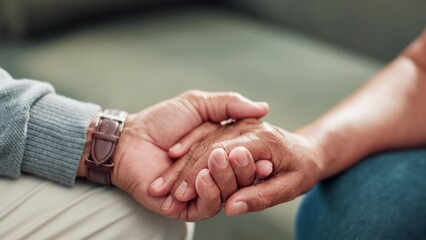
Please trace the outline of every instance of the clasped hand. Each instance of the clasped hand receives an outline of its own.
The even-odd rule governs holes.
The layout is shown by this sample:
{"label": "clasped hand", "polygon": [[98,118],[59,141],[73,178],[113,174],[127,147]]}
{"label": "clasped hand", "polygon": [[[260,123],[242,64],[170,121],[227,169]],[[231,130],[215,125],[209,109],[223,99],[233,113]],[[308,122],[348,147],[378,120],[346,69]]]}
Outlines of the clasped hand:
{"label": "clasped hand", "polygon": [[[129,116],[119,142],[114,158],[116,163],[112,176],[112,183],[130,194],[137,202],[154,211],[170,217],[186,221],[198,221],[212,216],[220,211],[224,202],[226,214],[233,216],[252,211],[258,211],[282,202],[288,201],[309,190],[321,177],[322,166],[321,161],[322,152],[309,137],[284,131],[267,123],[256,120],[268,114],[268,104],[253,102],[236,93],[209,93],[198,91],[190,91],[170,100],[160,103],[141,112]],[[221,122],[230,119],[240,120],[235,123],[222,125]]]}

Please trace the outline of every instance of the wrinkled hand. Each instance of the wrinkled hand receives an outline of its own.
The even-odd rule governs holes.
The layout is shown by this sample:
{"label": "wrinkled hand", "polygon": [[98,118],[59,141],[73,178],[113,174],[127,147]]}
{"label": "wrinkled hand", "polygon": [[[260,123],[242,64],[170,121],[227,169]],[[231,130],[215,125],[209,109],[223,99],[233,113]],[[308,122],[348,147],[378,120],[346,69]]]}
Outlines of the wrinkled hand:
{"label": "wrinkled hand", "polygon": [[177,141],[207,120],[217,123],[227,119],[239,119],[249,117],[261,118],[269,111],[266,103],[254,103],[236,93],[208,93],[197,91],[190,91],[170,100],[161,103],[135,114],[129,115],[127,119],[114,156],[115,165],[112,176],[112,183],[121,189],[127,192],[139,203],[156,212],[175,218],[188,221],[199,220],[214,215],[220,208],[220,193],[207,170],[199,172],[195,184],[198,188],[199,199],[190,203],[179,202],[169,197],[155,197],[148,193],[149,184],[173,164],[172,158],[168,154],[168,149],[177,143]]}
{"label": "wrinkled hand", "polygon": [[[255,185],[250,185],[254,182],[246,182],[242,185],[230,177],[228,170],[223,169],[222,173],[228,177],[219,181],[215,178],[216,184],[221,191],[222,197],[226,198],[225,210],[228,215],[234,216],[247,212],[258,211],[283,202],[289,201],[311,189],[320,178],[322,171],[322,152],[320,147],[311,139],[302,135],[291,133],[255,119],[248,119],[219,128],[200,143],[192,146],[188,154],[180,159],[162,175],[163,185],[159,188],[151,188],[150,192],[159,196],[169,192],[177,199],[181,201],[189,201],[198,195],[193,183],[200,170],[209,164],[209,172],[218,175],[218,168],[210,164],[217,156],[224,155],[230,159],[238,152],[240,162],[245,156],[246,160],[263,161],[271,161],[273,165],[271,176]],[[182,149],[189,148],[184,142]],[[240,173],[234,171],[236,177]],[[185,187],[185,191],[181,190]]]}

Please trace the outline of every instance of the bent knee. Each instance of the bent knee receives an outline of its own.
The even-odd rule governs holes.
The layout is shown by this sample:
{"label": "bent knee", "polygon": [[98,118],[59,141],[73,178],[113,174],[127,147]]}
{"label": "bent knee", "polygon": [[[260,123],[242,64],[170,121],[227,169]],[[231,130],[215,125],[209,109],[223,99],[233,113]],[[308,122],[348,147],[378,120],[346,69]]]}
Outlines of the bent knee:
{"label": "bent knee", "polygon": [[414,239],[426,237],[426,191],[426,181],[423,180],[426,167],[426,150],[418,149],[379,154],[367,158],[344,173],[318,184],[305,198],[299,210],[296,228],[296,239]]}

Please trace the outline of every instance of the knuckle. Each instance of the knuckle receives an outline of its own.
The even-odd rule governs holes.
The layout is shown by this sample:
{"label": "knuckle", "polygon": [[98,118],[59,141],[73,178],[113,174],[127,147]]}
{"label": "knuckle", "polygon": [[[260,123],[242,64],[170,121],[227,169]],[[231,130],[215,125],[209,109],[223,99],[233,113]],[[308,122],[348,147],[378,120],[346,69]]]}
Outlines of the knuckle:
{"label": "knuckle", "polygon": [[279,138],[281,137],[278,133],[278,132],[277,128],[272,126],[268,124],[264,124],[259,130],[259,135],[265,138],[265,139],[269,139],[269,140],[274,142],[278,142],[282,139]]}
{"label": "knuckle", "polygon": [[235,99],[236,100],[240,100],[244,98],[240,93],[236,92],[227,92],[227,95],[231,98]]}
{"label": "knuckle", "polygon": [[258,130],[257,134],[258,134],[260,141],[261,141],[272,150],[277,151],[275,150],[281,149],[286,146],[285,145],[285,136],[281,133],[279,129],[275,127],[268,124],[264,124],[262,128]]}
{"label": "knuckle", "polygon": [[217,143],[213,143],[210,148],[209,151],[209,152],[213,151],[213,150],[218,148],[225,149],[226,149],[227,144],[224,142],[215,142]]}
{"label": "knuckle", "polygon": [[258,205],[257,203],[256,208],[256,209],[254,210],[259,211],[266,209],[267,208],[267,204],[265,199],[261,193],[257,192],[256,197]]}
{"label": "knuckle", "polygon": [[196,100],[204,97],[205,95],[206,94],[202,91],[198,90],[189,90],[180,95],[182,98],[190,100]]}

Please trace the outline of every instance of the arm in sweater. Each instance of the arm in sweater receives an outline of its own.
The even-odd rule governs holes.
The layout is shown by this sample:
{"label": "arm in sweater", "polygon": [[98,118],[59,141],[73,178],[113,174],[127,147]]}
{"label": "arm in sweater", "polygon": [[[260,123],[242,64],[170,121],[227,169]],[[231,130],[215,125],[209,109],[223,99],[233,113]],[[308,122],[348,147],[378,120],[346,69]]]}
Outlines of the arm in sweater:
{"label": "arm in sweater", "polygon": [[55,94],[53,87],[49,84],[32,80],[14,80],[5,70],[0,69],[0,176],[18,178],[22,172],[30,173],[70,186],[74,184],[78,167],[85,143],[87,129],[91,121],[100,109],[97,105],[77,101]]}

